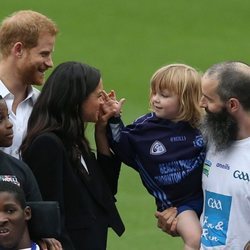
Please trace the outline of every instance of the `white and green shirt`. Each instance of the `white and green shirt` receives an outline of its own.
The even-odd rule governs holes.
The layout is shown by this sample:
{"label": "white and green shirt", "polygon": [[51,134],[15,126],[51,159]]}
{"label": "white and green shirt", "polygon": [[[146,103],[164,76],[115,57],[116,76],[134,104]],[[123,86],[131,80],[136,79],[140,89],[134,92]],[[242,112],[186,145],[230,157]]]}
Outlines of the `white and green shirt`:
{"label": "white and green shirt", "polygon": [[202,182],[204,195],[204,205],[203,212],[201,216],[201,223],[203,231],[201,241],[201,249],[220,250],[224,249],[237,250],[243,250],[245,246],[250,239],[250,137],[236,142],[228,149],[220,152],[215,152],[214,147],[210,147],[208,150],[203,170]]}

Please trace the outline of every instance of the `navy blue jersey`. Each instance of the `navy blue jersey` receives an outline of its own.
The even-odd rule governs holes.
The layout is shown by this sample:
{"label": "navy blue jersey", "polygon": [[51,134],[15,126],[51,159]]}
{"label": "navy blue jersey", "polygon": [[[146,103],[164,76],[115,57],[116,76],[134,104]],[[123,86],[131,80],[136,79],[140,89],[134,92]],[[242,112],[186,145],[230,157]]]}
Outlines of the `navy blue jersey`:
{"label": "navy blue jersey", "polygon": [[0,150],[0,181],[6,181],[11,182],[21,187],[25,193],[26,201],[41,201],[42,197],[36,180],[31,170],[25,163],[20,160],[17,159],[12,156],[5,153]]}
{"label": "navy blue jersey", "polygon": [[205,155],[205,148],[203,139],[199,130],[194,128],[187,122],[174,122],[165,119],[157,118],[154,113],[149,113],[139,118],[132,124],[125,127],[120,119],[112,123],[112,118],[109,124],[110,132],[109,137],[111,148],[120,158],[125,164],[132,167],[139,172],[142,181],[149,193],[155,197],[158,211],[162,211],[171,206],[179,206],[184,205],[187,201],[198,200],[202,197],[201,178],[202,168]]}

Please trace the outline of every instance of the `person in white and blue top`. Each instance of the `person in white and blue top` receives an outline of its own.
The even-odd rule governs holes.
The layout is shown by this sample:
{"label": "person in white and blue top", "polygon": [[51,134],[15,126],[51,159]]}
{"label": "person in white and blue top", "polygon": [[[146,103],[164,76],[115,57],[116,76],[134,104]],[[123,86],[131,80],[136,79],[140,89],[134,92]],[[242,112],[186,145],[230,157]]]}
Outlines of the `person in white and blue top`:
{"label": "person in white and blue top", "polygon": [[130,166],[138,172],[144,185],[150,194],[154,196],[157,207],[156,217],[170,207],[177,207],[177,230],[179,235],[183,238],[185,245],[185,249],[198,249],[200,243],[201,229],[199,221],[199,217],[202,211],[203,197],[201,185],[201,180],[202,168],[205,156],[205,148],[202,135],[197,128],[200,122],[202,115],[202,111],[199,106],[199,102],[201,95],[201,77],[195,69],[189,66],[182,64],[172,64],[161,68],[154,74],[151,80],[151,88],[150,101],[152,112],[142,116],[130,125],[124,126],[120,117],[112,117],[109,121],[109,129],[110,144],[112,149],[126,165]]}

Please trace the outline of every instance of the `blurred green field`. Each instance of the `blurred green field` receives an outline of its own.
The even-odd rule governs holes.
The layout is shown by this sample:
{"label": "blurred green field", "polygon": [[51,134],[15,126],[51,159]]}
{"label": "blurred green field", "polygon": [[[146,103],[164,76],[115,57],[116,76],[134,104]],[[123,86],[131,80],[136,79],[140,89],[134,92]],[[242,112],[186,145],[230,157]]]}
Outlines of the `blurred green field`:
{"label": "blurred green field", "polygon": [[[177,62],[189,64],[202,71],[214,63],[227,60],[238,60],[250,62],[250,34],[249,30],[250,16],[250,0],[177,0],[173,1],[167,0],[90,0],[76,0],[66,1],[44,0],[40,1],[28,0],[1,0],[0,15],[1,19],[14,11],[22,9],[30,9],[42,12],[52,18],[58,24],[60,31],[53,56],[55,65],[67,60],[77,60],[88,63],[101,69],[106,90],[116,89],[118,98],[125,97],[126,101],[123,110],[123,117],[125,122],[132,122],[135,118],[148,111],[149,80],[154,71],[165,64]],[[154,201],[145,191],[137,174],[129,168],[124,166],[121,173],[119,192],[117,196],[120,211],[126,225],[126,232],[120,239],[111,232],[108,243],[108,250],[155,250],[159,249],[174,250],[182,249],[182,241],[178,238],[172,238],[162,233],[156,226]],[[92,126],[88,128],[92,133]]]}

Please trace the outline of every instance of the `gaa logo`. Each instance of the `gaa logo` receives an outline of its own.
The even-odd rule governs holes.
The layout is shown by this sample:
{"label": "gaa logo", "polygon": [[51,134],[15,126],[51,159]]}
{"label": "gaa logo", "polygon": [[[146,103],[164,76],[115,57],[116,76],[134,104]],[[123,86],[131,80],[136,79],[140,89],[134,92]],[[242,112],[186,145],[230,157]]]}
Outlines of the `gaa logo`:
{"label": "gaa logo", "polygon": [[220,200],[212,199],[214,198],[209,198],[207,203],[208,205],[208,207],[219,210],[222,210],[222,205]]}
{"label": "gaa logo", "polygon": [[250,180],[249,174],[242,171],[236,170],[233,174],[233,176],[234,178],[249,182]]}

